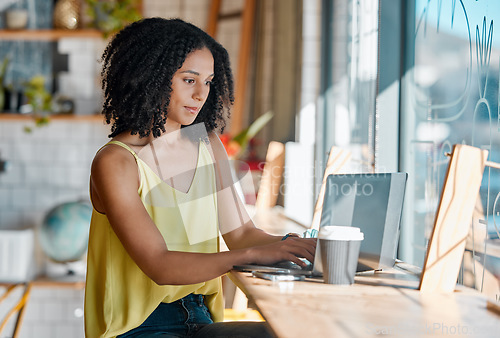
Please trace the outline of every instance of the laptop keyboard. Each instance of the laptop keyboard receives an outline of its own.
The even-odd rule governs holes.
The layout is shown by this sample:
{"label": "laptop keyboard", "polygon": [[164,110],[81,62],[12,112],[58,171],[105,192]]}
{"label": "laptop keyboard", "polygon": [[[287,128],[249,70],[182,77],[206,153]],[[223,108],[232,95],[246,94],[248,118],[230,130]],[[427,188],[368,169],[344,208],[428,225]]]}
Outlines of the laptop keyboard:
{"label": "laptop keyboard", "polygon": [[310,271],[313,269],[313,265],[307,260],[304,259],[303,261],[308,264],[307,265],[306,267],[302,267],[299,265],[291,261],[283,261],[273,264],[274,267],[293,270],[301,270]]}

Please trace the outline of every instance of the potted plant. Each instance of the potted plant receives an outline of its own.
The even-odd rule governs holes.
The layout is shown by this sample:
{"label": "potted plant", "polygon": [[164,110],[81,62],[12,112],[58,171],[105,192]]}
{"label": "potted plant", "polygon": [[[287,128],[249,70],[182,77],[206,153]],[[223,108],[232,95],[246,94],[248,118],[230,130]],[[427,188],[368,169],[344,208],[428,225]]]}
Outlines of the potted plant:
{"label": "potted plant", "polygon": [[[40,127],[48,124],[50,120],[49,121],[49,116],[52,111],[52,95],[46,90],[45,85],[45,78],[41,75],[37,75],[32,77],[29,81],[25,83],[25,89],[24,93],[27,99],[27,105],[31,106],[31,110],[35,122],[35,126]],[[25,127],[25,132],[30,132],[33,130],[29,127]]]}
{"label": "potted plant", "polygon": [[230,159],[240,159],[244,155],[249,143],[260,130],[271,120],[273,116],[273,112],[268,112],[258,117],[255,121],[252,122],[250,126],[243,130],[233,137],[229,134],[222,134],[220,138],[227,152]]}
{"label": "potted plant", "polygon": [[87,13],[95,27],[103,33],[105,37],[120,30],[125,26],[130,23],[138,20],[142,17],[138,10],[139,6],[139,2],[136,0],[85,0],[87,5]]}

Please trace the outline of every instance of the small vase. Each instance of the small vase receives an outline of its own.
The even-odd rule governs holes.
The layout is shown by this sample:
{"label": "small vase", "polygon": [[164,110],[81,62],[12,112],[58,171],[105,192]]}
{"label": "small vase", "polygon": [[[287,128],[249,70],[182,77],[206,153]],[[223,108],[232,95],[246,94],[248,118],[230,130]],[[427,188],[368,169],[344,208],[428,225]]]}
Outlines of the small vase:
{"label": "small vase", "polygon": [[79,25],[80,15],[80,5],[78,0],[58,0],[55,5],[54,9],[53,18],[54,27],[60,29],[77,29]]}
{"label": "small vase", "polygon": [[7,29],[22,29],[26,28],[28,21],[28,11],[24,9],[9,9],[11,10],[7,10],[5,14],[6,26]]}

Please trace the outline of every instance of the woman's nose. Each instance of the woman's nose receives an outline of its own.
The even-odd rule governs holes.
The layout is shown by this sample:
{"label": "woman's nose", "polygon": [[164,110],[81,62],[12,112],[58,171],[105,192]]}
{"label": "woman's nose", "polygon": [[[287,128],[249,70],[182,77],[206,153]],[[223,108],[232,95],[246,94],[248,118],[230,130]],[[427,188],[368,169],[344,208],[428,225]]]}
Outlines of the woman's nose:
{"label": "woman's nose", "polygon": [[202,83],[201,84],[197,84],[193,93],[193,97],[195,100],[202,101],[206,100],[207,97],[209,92],[209,86],[207,86]]}

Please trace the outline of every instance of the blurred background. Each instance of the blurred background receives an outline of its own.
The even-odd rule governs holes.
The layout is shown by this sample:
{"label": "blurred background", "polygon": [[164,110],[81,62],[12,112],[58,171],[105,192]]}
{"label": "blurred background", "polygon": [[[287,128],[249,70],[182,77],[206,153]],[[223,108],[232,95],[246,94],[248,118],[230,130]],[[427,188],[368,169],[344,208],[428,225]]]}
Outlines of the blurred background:
{"label": "blurred background", "polygon": [[[224,138],[229,152],[242,146],[234,143],[235,137],[268,112],[272,114],[243,152],[233,151],[232,158],[248,164],[256,178],[254,187],[243,193],[250,205],[256,201],[251,189],[258,190],[258,184],[271,140],[284,144],[284,169],[279,175],[274,205],[288,217],[306,225],[310,224],[324,169],[332,146],[348,151],[353,156],[346,169],[352,172],[381,172],[404,171],[409,173],[398,253],[398,258],[421,267],[431,232],[452,145],[462,143],[490,150],[489,161],[500,162],[499,82],[500,42],[494,23],[500,19],[500,2],[493,0],[225,0],[101,0],[0,0],[0,201],[0,281],[24,281],[39,275],[71,273],[82,276],[82,266],[73,256],[85,257],[78,249],[85,249],[90,163],[95,153],[107,140],[108,129],[99,114],[102,101],[99,59],[107,42],[116,30],[139,17],[179,17],[211,32],[228,50],[234,70],[237,92],[233,116]],[[500,263],[499,222],[500,171],[487,167],[471,224],[459,282],[476,288],[493,299],[500,299]],[[82,337],[81,285],[77,288],[34,289],[20,336],[59,337]],[[49,224],[66,224],[60,234],[72,239],[73,252],[65,252],[60,239],[43,235]],[[7,312],[1,303],[0,318]]]}

